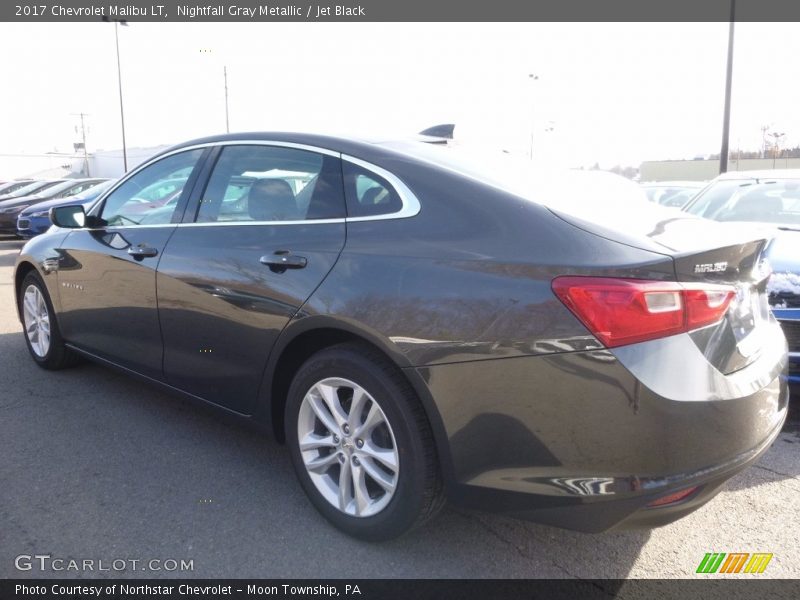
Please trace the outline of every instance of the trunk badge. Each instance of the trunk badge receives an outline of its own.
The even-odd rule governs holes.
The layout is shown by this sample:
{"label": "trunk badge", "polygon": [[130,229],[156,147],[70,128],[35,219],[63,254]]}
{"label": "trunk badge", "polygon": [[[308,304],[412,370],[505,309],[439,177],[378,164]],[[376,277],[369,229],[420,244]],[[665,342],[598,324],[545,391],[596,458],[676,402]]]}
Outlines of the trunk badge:
{"label": "trunk badge", "polygon": [[728,266],[728,261],[720,261],[722,262],[710,263],[698,264],[694,266],[694,273],[714,273],[723,272],[727,270]]}

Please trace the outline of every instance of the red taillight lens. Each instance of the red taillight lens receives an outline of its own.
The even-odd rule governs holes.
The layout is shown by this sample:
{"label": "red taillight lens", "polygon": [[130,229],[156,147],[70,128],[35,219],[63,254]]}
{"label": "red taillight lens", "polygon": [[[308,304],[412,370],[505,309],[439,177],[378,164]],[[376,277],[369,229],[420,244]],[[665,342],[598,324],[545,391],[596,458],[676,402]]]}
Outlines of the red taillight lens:
{"label": "red taillight lens", "polygon": [[646,505],[649,508],[654,508],[674,504],[687,498],[693,494],[698,488],[698,485],[690,488],[669,494],[651,502]]}
{"label": "red taillight lens", "polygon": [[684,293],[687,309],[687,330],[691,330],[715,323],[723,317],[735,295],[734,289],[722,286],[713,287],[687,286]]}
{"label": "red taillight lens", "polygon": [[717,322],[723,317],[734,294],[733,289],[725,286],[685,284],[644,280],[574,276],[563,276],[553,280],[552,289],[559,298],[606,347],[614,347],[677,334]]}

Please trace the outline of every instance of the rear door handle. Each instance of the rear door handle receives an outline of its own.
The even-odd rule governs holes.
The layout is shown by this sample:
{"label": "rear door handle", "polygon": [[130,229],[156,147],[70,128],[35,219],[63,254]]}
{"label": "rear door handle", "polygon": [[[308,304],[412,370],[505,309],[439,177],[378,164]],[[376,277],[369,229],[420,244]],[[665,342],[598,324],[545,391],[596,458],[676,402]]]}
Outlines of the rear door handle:
{"label": "rear door handle", "polygon": [[158,255],[158,249],[145,245],[139,245],[135,246],[130,246],[126,252],[135,259],[140,260],[147,257],[154,257]]}
{"label": "rear door handle", "polygon": [[287,251],[277,251],[270,255],[265,255],[260,258],[261,264],[267,266],[272,270],[276,272],[282,272],[288,269],[299,269],[307,267],[307,260],[304,256],[293,255]]}

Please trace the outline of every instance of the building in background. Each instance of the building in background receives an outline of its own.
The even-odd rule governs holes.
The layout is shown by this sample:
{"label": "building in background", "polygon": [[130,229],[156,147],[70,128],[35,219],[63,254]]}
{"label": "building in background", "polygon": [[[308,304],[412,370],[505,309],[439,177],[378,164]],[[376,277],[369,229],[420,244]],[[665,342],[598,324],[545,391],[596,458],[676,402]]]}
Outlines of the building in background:
{"label": "building in background", "polygon": [[[639,179],[642,182],[673,181],[677,180],[700,181],[707,181],[715,178],[719,173],[719,160],[714,158],[709,160],[682,160],[646,161],[641,164]],[[768,169],[800,168],[800,158],[759,158],[738,160],[733,156],[728,163],[728,171],[738,171]]]}

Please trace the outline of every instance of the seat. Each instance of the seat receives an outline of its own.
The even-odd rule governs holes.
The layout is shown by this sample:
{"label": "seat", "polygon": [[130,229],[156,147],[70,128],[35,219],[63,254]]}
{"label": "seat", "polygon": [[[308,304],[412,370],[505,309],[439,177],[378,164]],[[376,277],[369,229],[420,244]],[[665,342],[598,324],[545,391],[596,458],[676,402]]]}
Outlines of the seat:
{"label": "seat", "polygon": [[397,196],[382,186],[377,186],[369,189],[364,193],[359,206],[360,216],[369,216],[389,214],[399,211],[402,206],[401,202]]}
{"label": "seat", "polygon": [[290,185],[283,179],[260,179],[252,184],[248,197],[248,215],[255,221],[278,221],[297,220],[301,219],[294,194]]}

